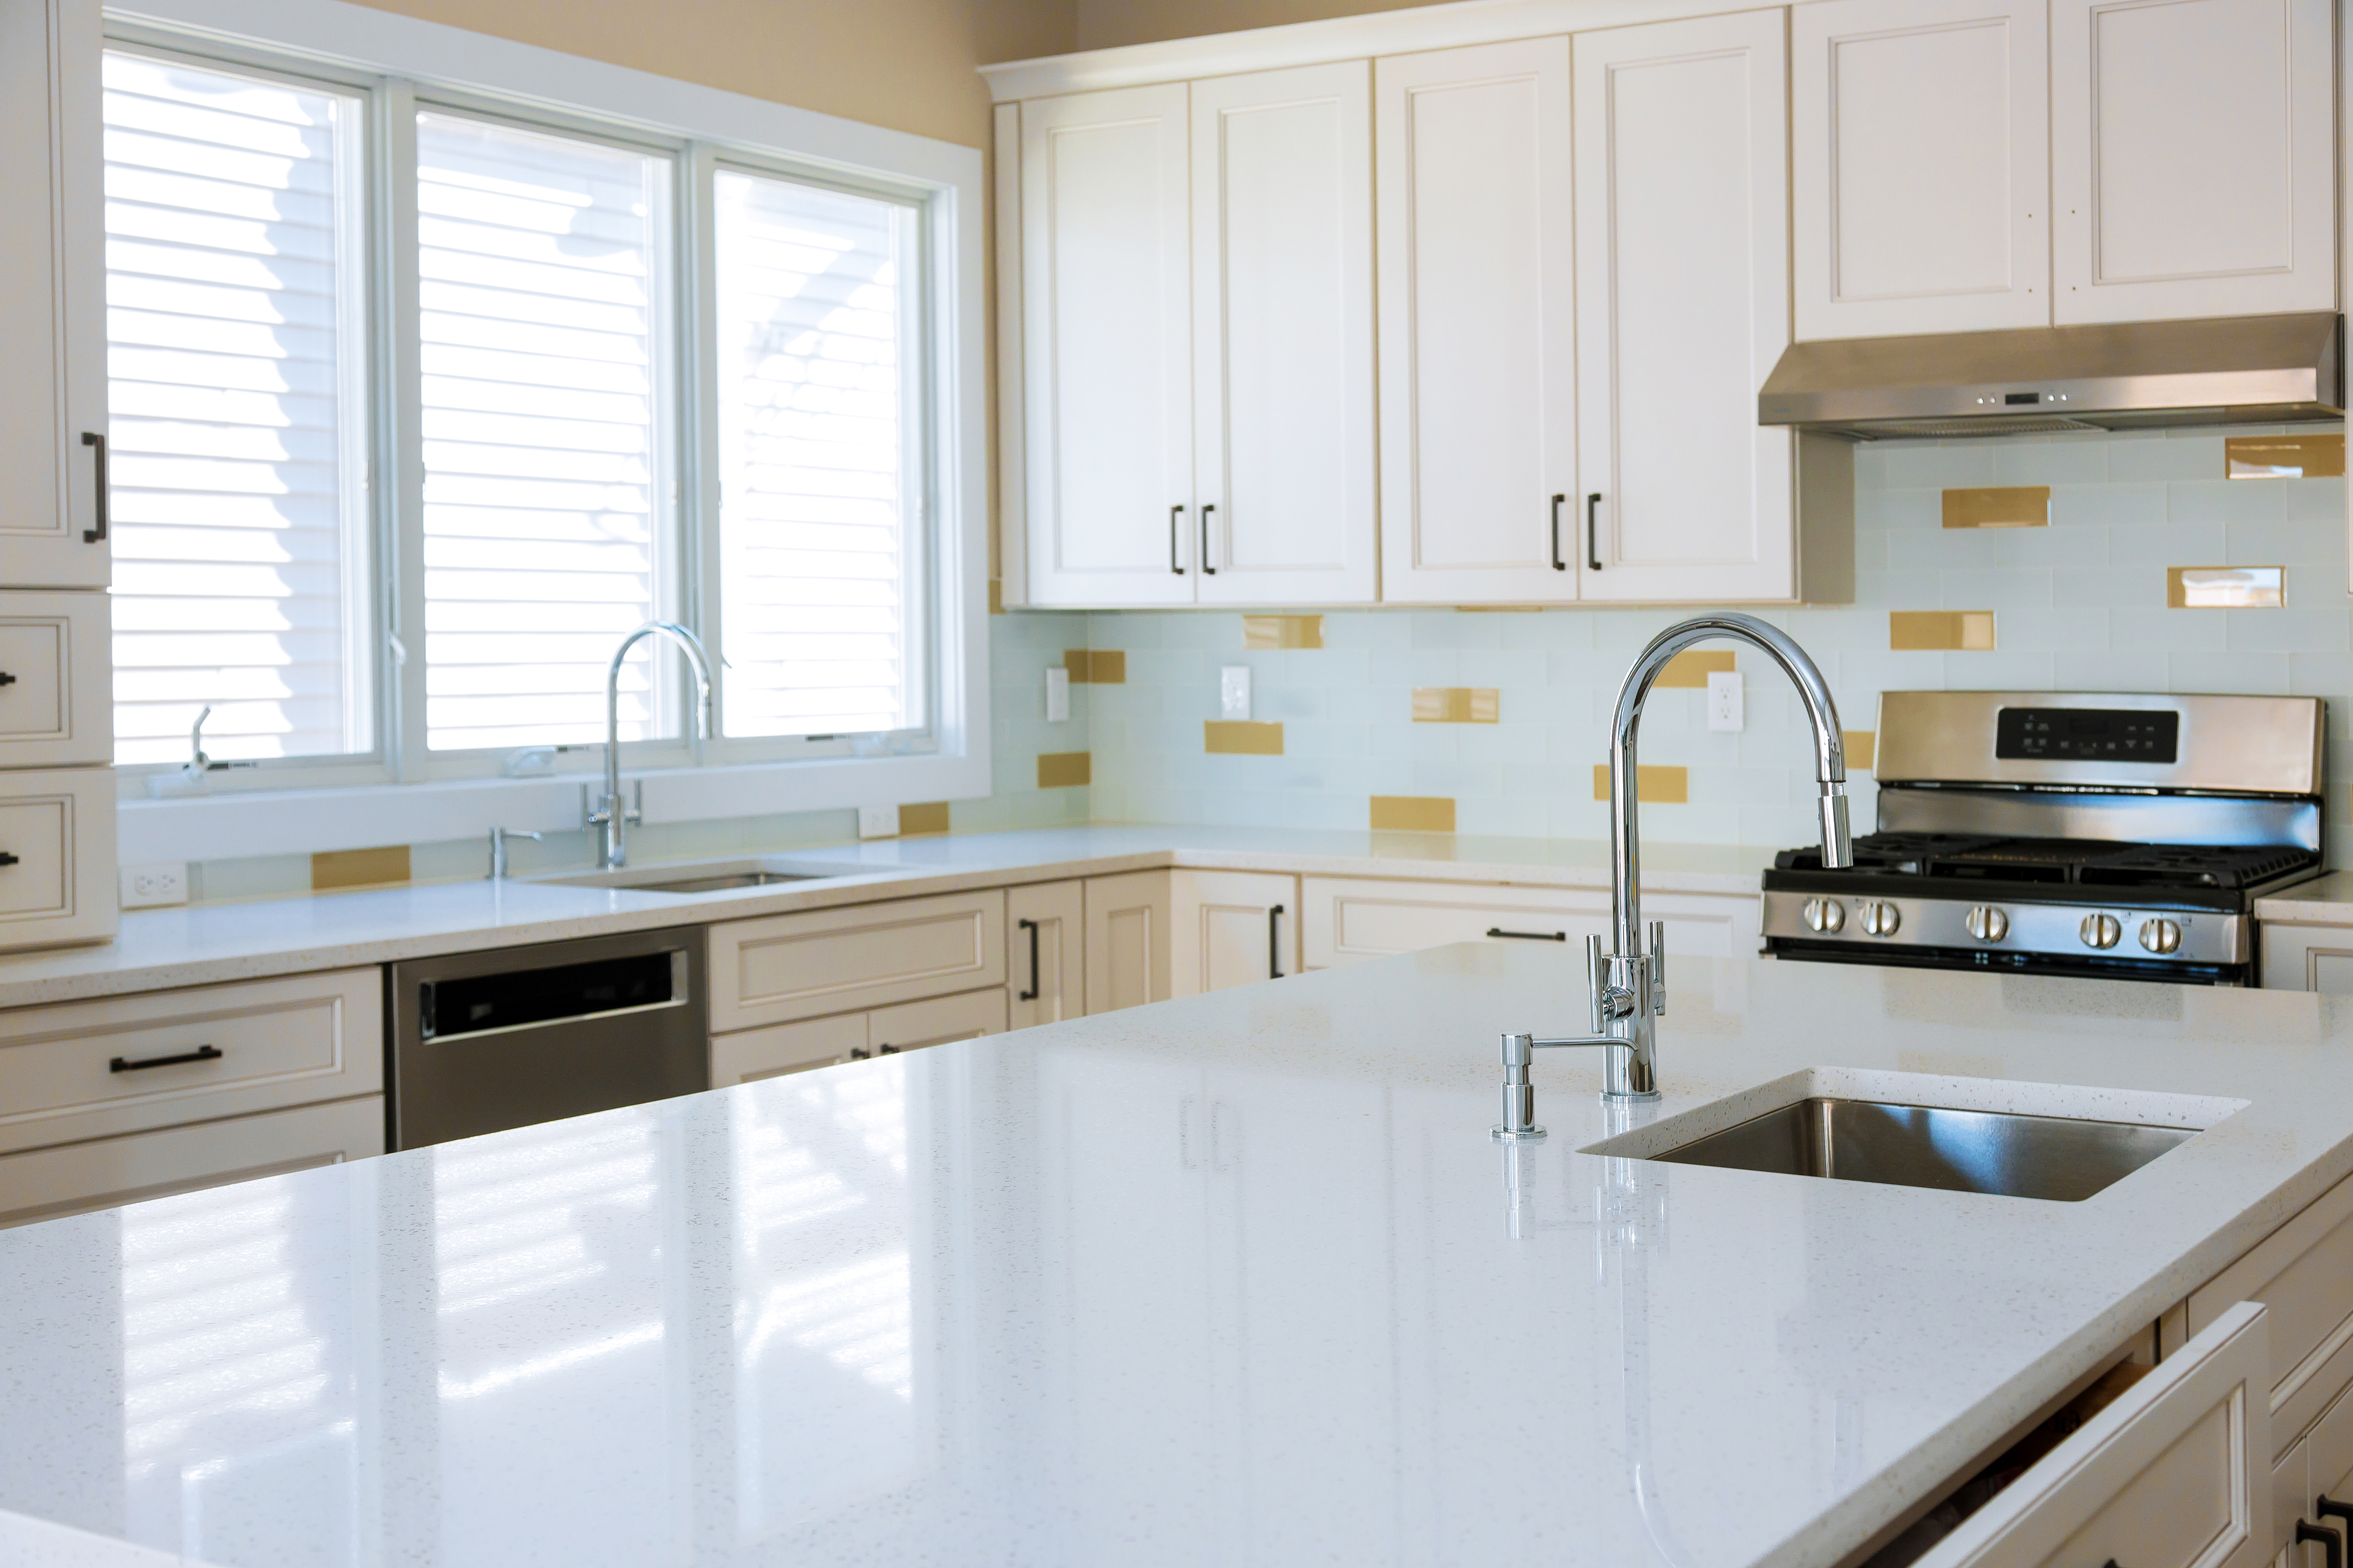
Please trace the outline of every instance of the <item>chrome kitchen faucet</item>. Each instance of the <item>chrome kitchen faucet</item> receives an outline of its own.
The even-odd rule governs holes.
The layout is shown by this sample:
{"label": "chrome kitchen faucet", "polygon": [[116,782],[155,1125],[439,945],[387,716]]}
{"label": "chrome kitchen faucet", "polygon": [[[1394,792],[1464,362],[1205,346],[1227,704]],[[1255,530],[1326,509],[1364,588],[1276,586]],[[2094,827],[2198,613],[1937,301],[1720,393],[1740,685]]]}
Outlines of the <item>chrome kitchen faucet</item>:
{"label": "chrome kitchen faucet", "polygon": [[619,675],[626,657],[637,642],[649,635],[664,635],[680,644],[692,667],[698,684],[697,723],[694,741],[696,763],[702,762],[704,743],[714,731],[712,671],[703,646],[692,632],[672,621],[649,621],[625,636],[610,659],[607,674],[604,793],[592,808],[584,809],[585,825],[601,828],[599,863],[602,868],[612,869],[626,866],[626,825],[640,819],[640,811],[623,803],[620,783],[617,706]]}
{"label": "chrome kitchen faucet", "polygon": [[1492,1132],[1504,1141],[1539,1138],[1528,1071],[1535,1048],[1594,1047],[1607,1050],[1604,1095],[1619,1101],[1659,1099],[1654,1018],[1666,1011],[1662,923],[1651,924],[1649,952],[1642,951],[1640,905],[1636,735],[1649,693],[1669,659],[1693,645],[1719,637],[1747,643],[1772,658],[1796,685],[1813,732],[1817,766],[1822,866],[1842,869],[1852,863],[1841,732],[1835,705],[1818,667],[1792,638],[1755,616],[1726,612],[1693,618],[1668,628],[1643,648],[1622,685],[1612,725],[1610,758],[1614,952],[1604,954],[1599,935],[1588,939],[1588,1037],[1546,1037],[1507,1032],[1500,1037],[1505,1075],[1504,1121]]}

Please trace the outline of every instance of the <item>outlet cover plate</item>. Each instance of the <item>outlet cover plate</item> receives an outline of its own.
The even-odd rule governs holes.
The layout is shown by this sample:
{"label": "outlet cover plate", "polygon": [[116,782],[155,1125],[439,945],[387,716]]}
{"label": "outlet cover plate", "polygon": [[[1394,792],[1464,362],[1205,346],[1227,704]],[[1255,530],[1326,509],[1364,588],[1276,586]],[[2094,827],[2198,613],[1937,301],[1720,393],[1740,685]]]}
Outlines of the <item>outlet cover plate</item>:
{"label": "outlet cover plate", "polygon": [[1049,667],[1046,671],[1046,718],[1049,722],[1064,722],[1070,719],[1070,684],[1068,668],[1061,667]]}
{"label": "outlet cover plate", "polygon": [[899,806],[893,805],[878,806],[860,806],[859,811],[859,834],[861,839],[896,837],[900,835]]}
{"label": "outlet cover plate", "polygon": [[184,905],[188,902],[188,875],[185,862],[125,866],[120,868],[120,906],[128,909]]}
{"label": "outlet cover plate", "polygon": [[1221,720],[1229,721],[1248,721],[1250,718],[1251,668],[1245,665],[1221,666],[1219,693]]}
{"label": "outlet cover plate", "polygon": [[1742,731],[1745,728],[1745,705],[1742,678],[1737,670],[1710,672],[1706,695],[1708,730],[1715,731]]}

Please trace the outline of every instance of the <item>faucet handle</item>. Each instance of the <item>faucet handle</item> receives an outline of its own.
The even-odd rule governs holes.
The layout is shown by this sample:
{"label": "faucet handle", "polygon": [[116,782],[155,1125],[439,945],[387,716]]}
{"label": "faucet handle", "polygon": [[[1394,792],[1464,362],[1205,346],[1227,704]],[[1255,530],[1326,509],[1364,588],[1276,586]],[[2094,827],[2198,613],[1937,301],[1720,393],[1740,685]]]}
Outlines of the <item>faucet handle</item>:
{"label": "faucet handle", "polygon": [[1664,921],[1654,921],[1650,923],[1650,952],[1649,961],[1653,1016],[1663,1016],[1666,1010],[1664,955]]}
{"label": "faucet handle", "polygon": [[1598,1036],[1605,1029],[1602,1001],[1605,985],[1601,935],[1588,935],[1586,942],[1588,964],[1589,1024],[1592,1033]]}

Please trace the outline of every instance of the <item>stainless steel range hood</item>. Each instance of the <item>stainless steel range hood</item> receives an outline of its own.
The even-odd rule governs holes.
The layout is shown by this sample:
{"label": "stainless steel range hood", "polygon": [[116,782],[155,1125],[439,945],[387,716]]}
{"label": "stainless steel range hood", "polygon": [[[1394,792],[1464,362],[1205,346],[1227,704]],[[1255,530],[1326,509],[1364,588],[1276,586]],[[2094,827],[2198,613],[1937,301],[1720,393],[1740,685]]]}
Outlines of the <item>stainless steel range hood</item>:
{"label": "stainless steel range hood", "polygon": [[2327,311],[2286,315],[2093,325],[1805,342],[1787,349],[1758,396],[1758,423],[1866,438],[1995,435],[2067,430],[2335,419],[2344,414],[2340,316]]}

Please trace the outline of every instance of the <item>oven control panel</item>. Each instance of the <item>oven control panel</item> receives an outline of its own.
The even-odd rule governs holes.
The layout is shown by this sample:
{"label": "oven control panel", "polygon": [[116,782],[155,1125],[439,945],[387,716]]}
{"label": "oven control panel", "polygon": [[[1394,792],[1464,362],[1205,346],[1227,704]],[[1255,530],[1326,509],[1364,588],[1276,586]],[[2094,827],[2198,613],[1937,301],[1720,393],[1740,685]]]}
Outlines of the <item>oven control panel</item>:
{"label": "oven control panel", "polygon": [[2149,710],[2004,707],[1997,714],[1995,757],[2000,760],[2040,760],[2140,763],[2169,765],[2179,762],[2180,715],[2177,710]]}
{"label": "oven control panel", "polygon": [[1768,889],[1763,895],[1762,935],[1817,942],[1831,941],[1864,949],[1885,946],[2035,952],[2058,957],[2123,957],[2204,964],[2231,964],[2247,962],[2251,955],[2247,916],[2222,912],[2054,904],[1989,904],[1952,899],[1833,895]]}

